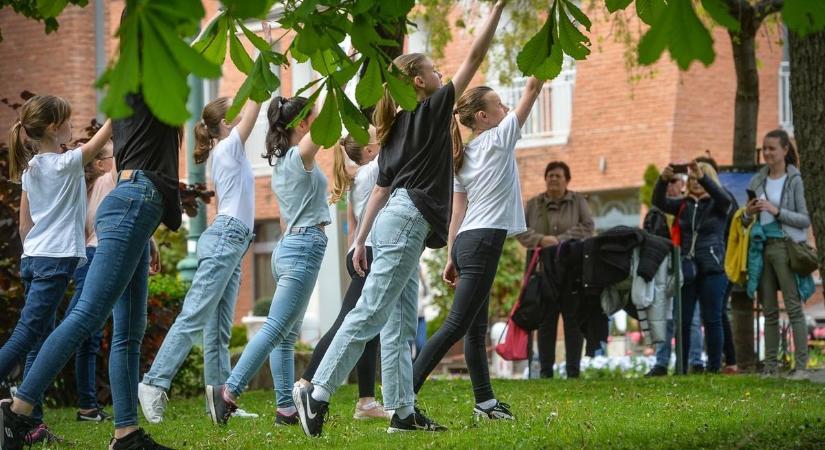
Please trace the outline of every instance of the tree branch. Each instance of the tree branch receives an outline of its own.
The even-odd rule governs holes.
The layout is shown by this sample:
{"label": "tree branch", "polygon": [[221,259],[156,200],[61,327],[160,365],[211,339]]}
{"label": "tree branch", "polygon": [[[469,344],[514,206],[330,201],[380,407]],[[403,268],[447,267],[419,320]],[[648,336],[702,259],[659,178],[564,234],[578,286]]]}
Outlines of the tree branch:
{"label": "tree branch", "polygon": [[766,17],[774,13],[780,12],[784,4],[784,0],[761,0],[753,6],[755,12],[754,19],[760,22]]}

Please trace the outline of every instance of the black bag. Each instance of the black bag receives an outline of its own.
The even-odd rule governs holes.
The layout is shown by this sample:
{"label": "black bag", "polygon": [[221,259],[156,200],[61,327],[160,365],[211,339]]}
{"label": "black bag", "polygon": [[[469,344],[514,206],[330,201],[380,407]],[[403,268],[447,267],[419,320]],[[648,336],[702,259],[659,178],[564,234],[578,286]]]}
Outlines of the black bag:
{"label": "black bag", "polygon": [[695,280],[698,270],[696,263],[693,257],[689,255],[686,255],[681,257],[681,265],[683,281],[685,283],[689,283]]}
{"label": "black bag", "polygon": [[530,331],[538,329],[541,322],[549,313],[548,305],[542,301],[543,296],[542,292],[547,282],[544,278],[541,270],[537,270],[539,257],[541,251],[541,247],[536,247],[533,251],[532,257],[527,269],[527,279],[518,308],[516,309],[511,318],[519,327],[525,330]]}
{"label": "black bag", "polygon": [[670,240],[671,238],[670,225],[668,224],[666,215],[660,210],[654,207],[649,210],[644,219],[643,224],[643,229],[649,233],[657,236],[665,238]]}

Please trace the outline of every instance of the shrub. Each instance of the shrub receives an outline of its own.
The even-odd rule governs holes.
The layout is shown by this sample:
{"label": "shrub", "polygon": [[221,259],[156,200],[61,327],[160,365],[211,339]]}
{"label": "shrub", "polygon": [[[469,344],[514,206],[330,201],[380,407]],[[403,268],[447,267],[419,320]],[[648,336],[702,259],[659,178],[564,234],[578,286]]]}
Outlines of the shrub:
{"label": "shrub", "polygon": [[257,316],[261,316],[265,317],[268,316],[271,305],[272,299],[267,297],[263,297],[256,300],[253,306],[253,315]]}

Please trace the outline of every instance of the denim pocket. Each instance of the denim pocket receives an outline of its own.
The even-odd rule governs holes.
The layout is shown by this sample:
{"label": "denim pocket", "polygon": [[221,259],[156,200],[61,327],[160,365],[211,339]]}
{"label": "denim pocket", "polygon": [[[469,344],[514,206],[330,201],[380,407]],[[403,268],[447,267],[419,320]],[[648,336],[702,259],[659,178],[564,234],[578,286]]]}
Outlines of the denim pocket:
{"label": "denim pocket", "polygon": [[31,268],[33,279],[42,279],[51,278],[57,276],[68,276],[72,275],[79,258],[65,258],[43,257],[32,257]]}
{"label": "denim pocket", "polygon": [[386,209],[381,212],[372,231],[372,241],[377,244],[398,244],[409,232],[415,219],[407,215],[396,212],[390,209]]}
{"label": "denim pocket", "polygon": [[129,197],[120,194],[113,190],[104,200],[101,204],[98,210],[95,223],[95,229],[97,233],[101,233],[118,229],[133,209],[135,200]]}

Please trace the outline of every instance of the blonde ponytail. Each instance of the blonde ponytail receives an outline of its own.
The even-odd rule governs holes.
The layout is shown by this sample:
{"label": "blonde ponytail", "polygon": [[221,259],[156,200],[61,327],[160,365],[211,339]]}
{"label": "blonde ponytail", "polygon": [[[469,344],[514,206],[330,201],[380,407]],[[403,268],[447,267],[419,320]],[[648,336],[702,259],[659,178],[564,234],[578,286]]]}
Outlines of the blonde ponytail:
{"label": "blonde ponytail", "polygon": [[351,187],[355,177],[348,171],[346,162],[347,158],[360,166],[363,165],[363,150],[365,146],[358,143],[353,136],[350,134],[339,140],[333,150],[334,157],[333,166],[333,185],[331,194],[329,200],[330,204],[337,203]]}
{"label": "blonde ponytail", "polygon": [[[392,126],[394,122],[398,105],[392,97],[385,83],[383,96],[376,105],[373,114],[373,123],[376,129],[376,134],[378,142],[382,145],[386,143]],[[410,53],[399,56],[393,60],[393,64],[410,80],[420,74],[421,67],[427,60],[426,55],[419,53]]]}

